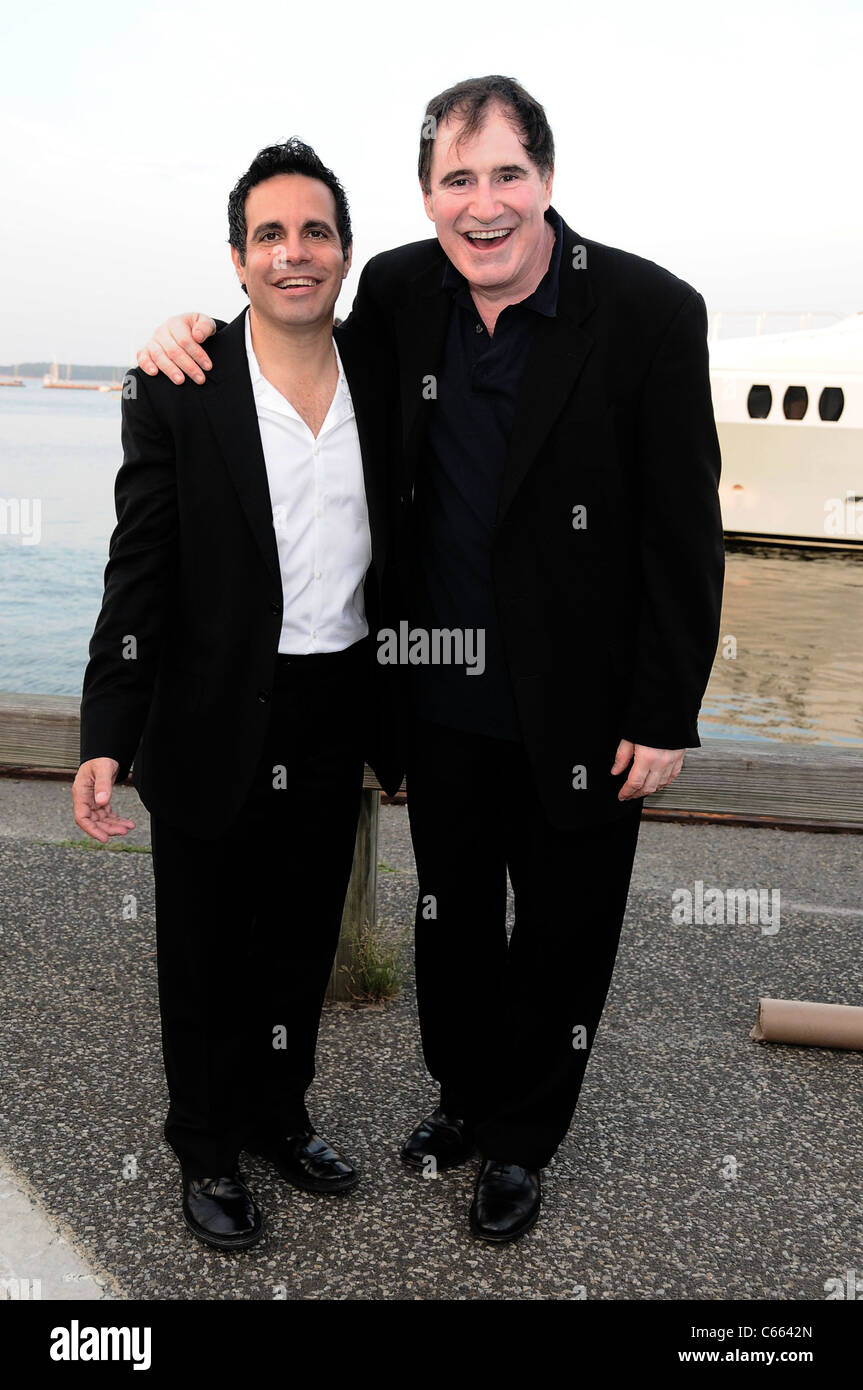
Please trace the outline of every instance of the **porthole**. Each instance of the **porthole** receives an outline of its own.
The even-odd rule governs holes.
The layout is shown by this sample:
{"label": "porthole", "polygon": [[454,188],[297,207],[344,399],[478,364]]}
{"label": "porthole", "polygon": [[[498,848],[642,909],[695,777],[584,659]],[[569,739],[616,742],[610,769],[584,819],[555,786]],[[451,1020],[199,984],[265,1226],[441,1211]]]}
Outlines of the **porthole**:
{"label": "porthole", "polygon": [[827,421],[837,421],[841,417],[844,407],[844,393],[841,387],[827,387],[822,390],[819,400],[819,414],[821,419]]}
{"label": "porthole", "polygon": [[803,420],[808,407],[808,393],[806,388],[802,386],[789,386],[785,393],[783,401],[783,409],[786,420]]}
{"label": "porthole", "polygon": [[747,405],[750,418],[761,419],[768,417],[772,404],[772,395],[771,388],[767,385],[753,385],[749,391]]}

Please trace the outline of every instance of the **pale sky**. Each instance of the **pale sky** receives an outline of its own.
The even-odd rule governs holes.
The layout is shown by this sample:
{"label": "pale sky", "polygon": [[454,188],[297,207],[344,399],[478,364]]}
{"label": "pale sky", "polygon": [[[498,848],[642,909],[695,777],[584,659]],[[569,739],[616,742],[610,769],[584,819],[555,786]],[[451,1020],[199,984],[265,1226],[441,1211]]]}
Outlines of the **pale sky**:
{"label": "pale sky", "polygon": [[546,108],[558,148],[553,204],[579,234],[648,256],[697,286],[711,311],[741,308],[863,311],[863,198],[859,188],[860,71],[863,54],[863,6],[834,0],[722,0],[581,3],[571,0],[412,3],[406,0],[329,0],[295,5],[213,0],[135,6],[92,0],[73,6],[20,2],[2,18],[0,72],[4,206],[0,228],[0,362],[40,359],[125,365],[154,326],[170,313],[197,308],[231,319],[247,302],[236,284],[227,248],[227,193],[261,146],[296,134],[310,143],[344,183],[351,201],[355,262],[336,312],[346,317],[363,262],[380,250],[434,234],[423,210],[414,169],[425,100],[463,77],[499,72],[519,79]]}

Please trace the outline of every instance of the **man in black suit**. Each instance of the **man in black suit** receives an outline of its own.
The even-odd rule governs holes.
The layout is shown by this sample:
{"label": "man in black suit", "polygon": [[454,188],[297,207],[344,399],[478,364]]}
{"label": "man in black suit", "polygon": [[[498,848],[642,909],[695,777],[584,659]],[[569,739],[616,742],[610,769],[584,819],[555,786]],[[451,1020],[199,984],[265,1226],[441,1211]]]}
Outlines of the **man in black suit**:
{"label": "man in black suit", "polygon": [[394,792],[398,785],[374,751],[379,702],[371,692],[381,673],[373,654],[387,546],[384,395],[369,366],[333,337],[333,308],[351,259],[351,219],[342,186],[308,146],[291,141],[261,151],[229,197],[229,223],[233,262],[251,303],[214,344],[212,381],[206,394],[132,371],[123,386],[123,462],[115,483],[117,517],[81,700],[81,763],[73,789],[76,822],[102,844],[134,825],[111,810],[111,786],[134,765],[134,783],[151,815],[162,1039],[170,1104],[164,1132],[181,1165],[185,1222],[200,1239],[220,1249],[244,1249],[262,1235],[262,1216],[237,1167],[240,1149],[262,1154],[291,1184],[319,1193],[345,1192],[359,1181],[354,1166],[315,1132],[303,1099],[312,1080],[320,1011],[336,948],[355,837],[365,758]]}
{"label": "man in black suit", "polygon": [[[400,560],[408,617],[416,631],[483,631],[485,659],[482,675],[442,664],[411,667],[405,722],[408,800],[419,881],[416,927],[417,990],[425,1059],[440,1088],[440,1104],[409,1136],[401,1156],[422,1171],[463,1163],[477,1144],[483,1157],[470,1214],[473,1234],[490,1242],[512,1240],[532,1227],[541,1209],[541,1174],[568,1130],[611,979],[645,798],[679,775],[686,746],[698,747],[697,716],[718,640],[724,561],[718,490],[720,458],[710,393],[704,300],[690,285],[650,261],[581,237],[551,207],[555,146],[543,109],[517,82],[495,75],[460,83],[429,102],[420,141],[419,180],[438,237],[375,256],[364,269],[346,330],[370,346],[398,380],[402,450]],[[192,316],[167,323],[139,359],[147,370],[188,371],[200,382],[208,361],[198,342],[211,328]],[[515,893],[515,923],[508,942],[505,927],[507,870]]]}

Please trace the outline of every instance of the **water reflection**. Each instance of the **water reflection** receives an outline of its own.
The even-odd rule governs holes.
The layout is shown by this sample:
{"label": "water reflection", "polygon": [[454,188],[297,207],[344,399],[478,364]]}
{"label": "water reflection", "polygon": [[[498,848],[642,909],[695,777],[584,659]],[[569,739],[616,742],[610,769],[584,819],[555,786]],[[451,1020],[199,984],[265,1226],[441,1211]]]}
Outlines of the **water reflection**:
{"label": "water reflection", "polygon": [[703,735],[769,738],[788,743],[863,743],[863,550],[841,552],[733,545],[728,548],[720,643],[699,720]]}

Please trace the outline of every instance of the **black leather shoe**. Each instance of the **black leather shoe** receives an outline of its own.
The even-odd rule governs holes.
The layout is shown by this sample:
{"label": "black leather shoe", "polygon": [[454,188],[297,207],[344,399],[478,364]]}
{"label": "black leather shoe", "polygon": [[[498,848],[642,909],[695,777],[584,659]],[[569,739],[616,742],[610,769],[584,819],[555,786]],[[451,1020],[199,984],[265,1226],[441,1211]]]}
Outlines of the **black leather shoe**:
{"label": "black leather shoe", "polygon": [[247,1143],[246,1150],[271,1162],[282,1177],[298,1188],[315,1193],[342,1193],[353,1189],[359,1181],[359,1174],[350,1162],[312,1129],[275,1140]]}
{"label": "black leather shoe", "polygon": [[474,1152],[474,1142],[472,1134],[464,1119],[446,1114],[439,1108],[418,1124],[401,1149],[401,1158],[412,1167],[426,1169],[428,1157],[434,1157],[436,1170],[448,1169],[466,1162]]}
{"label": "black leather shoe", "polygon": [[540,1172],[497,1160],[485,1159],[482,1164],[469,1214],[470,1227],[475,1237],[498,1243],[513,1240],[530,1230],[538,1219],[541,1203]]}
{"label": "black leather shoe", "polygon": [[263,1234],[263,1218],[259,1209],[237,1171],[228,1176],[212,1177],[184,1177],[182,1210],[186,1224],[197,1237],[208,1245],[224,1250],[240,1250],[255,1244]]}

